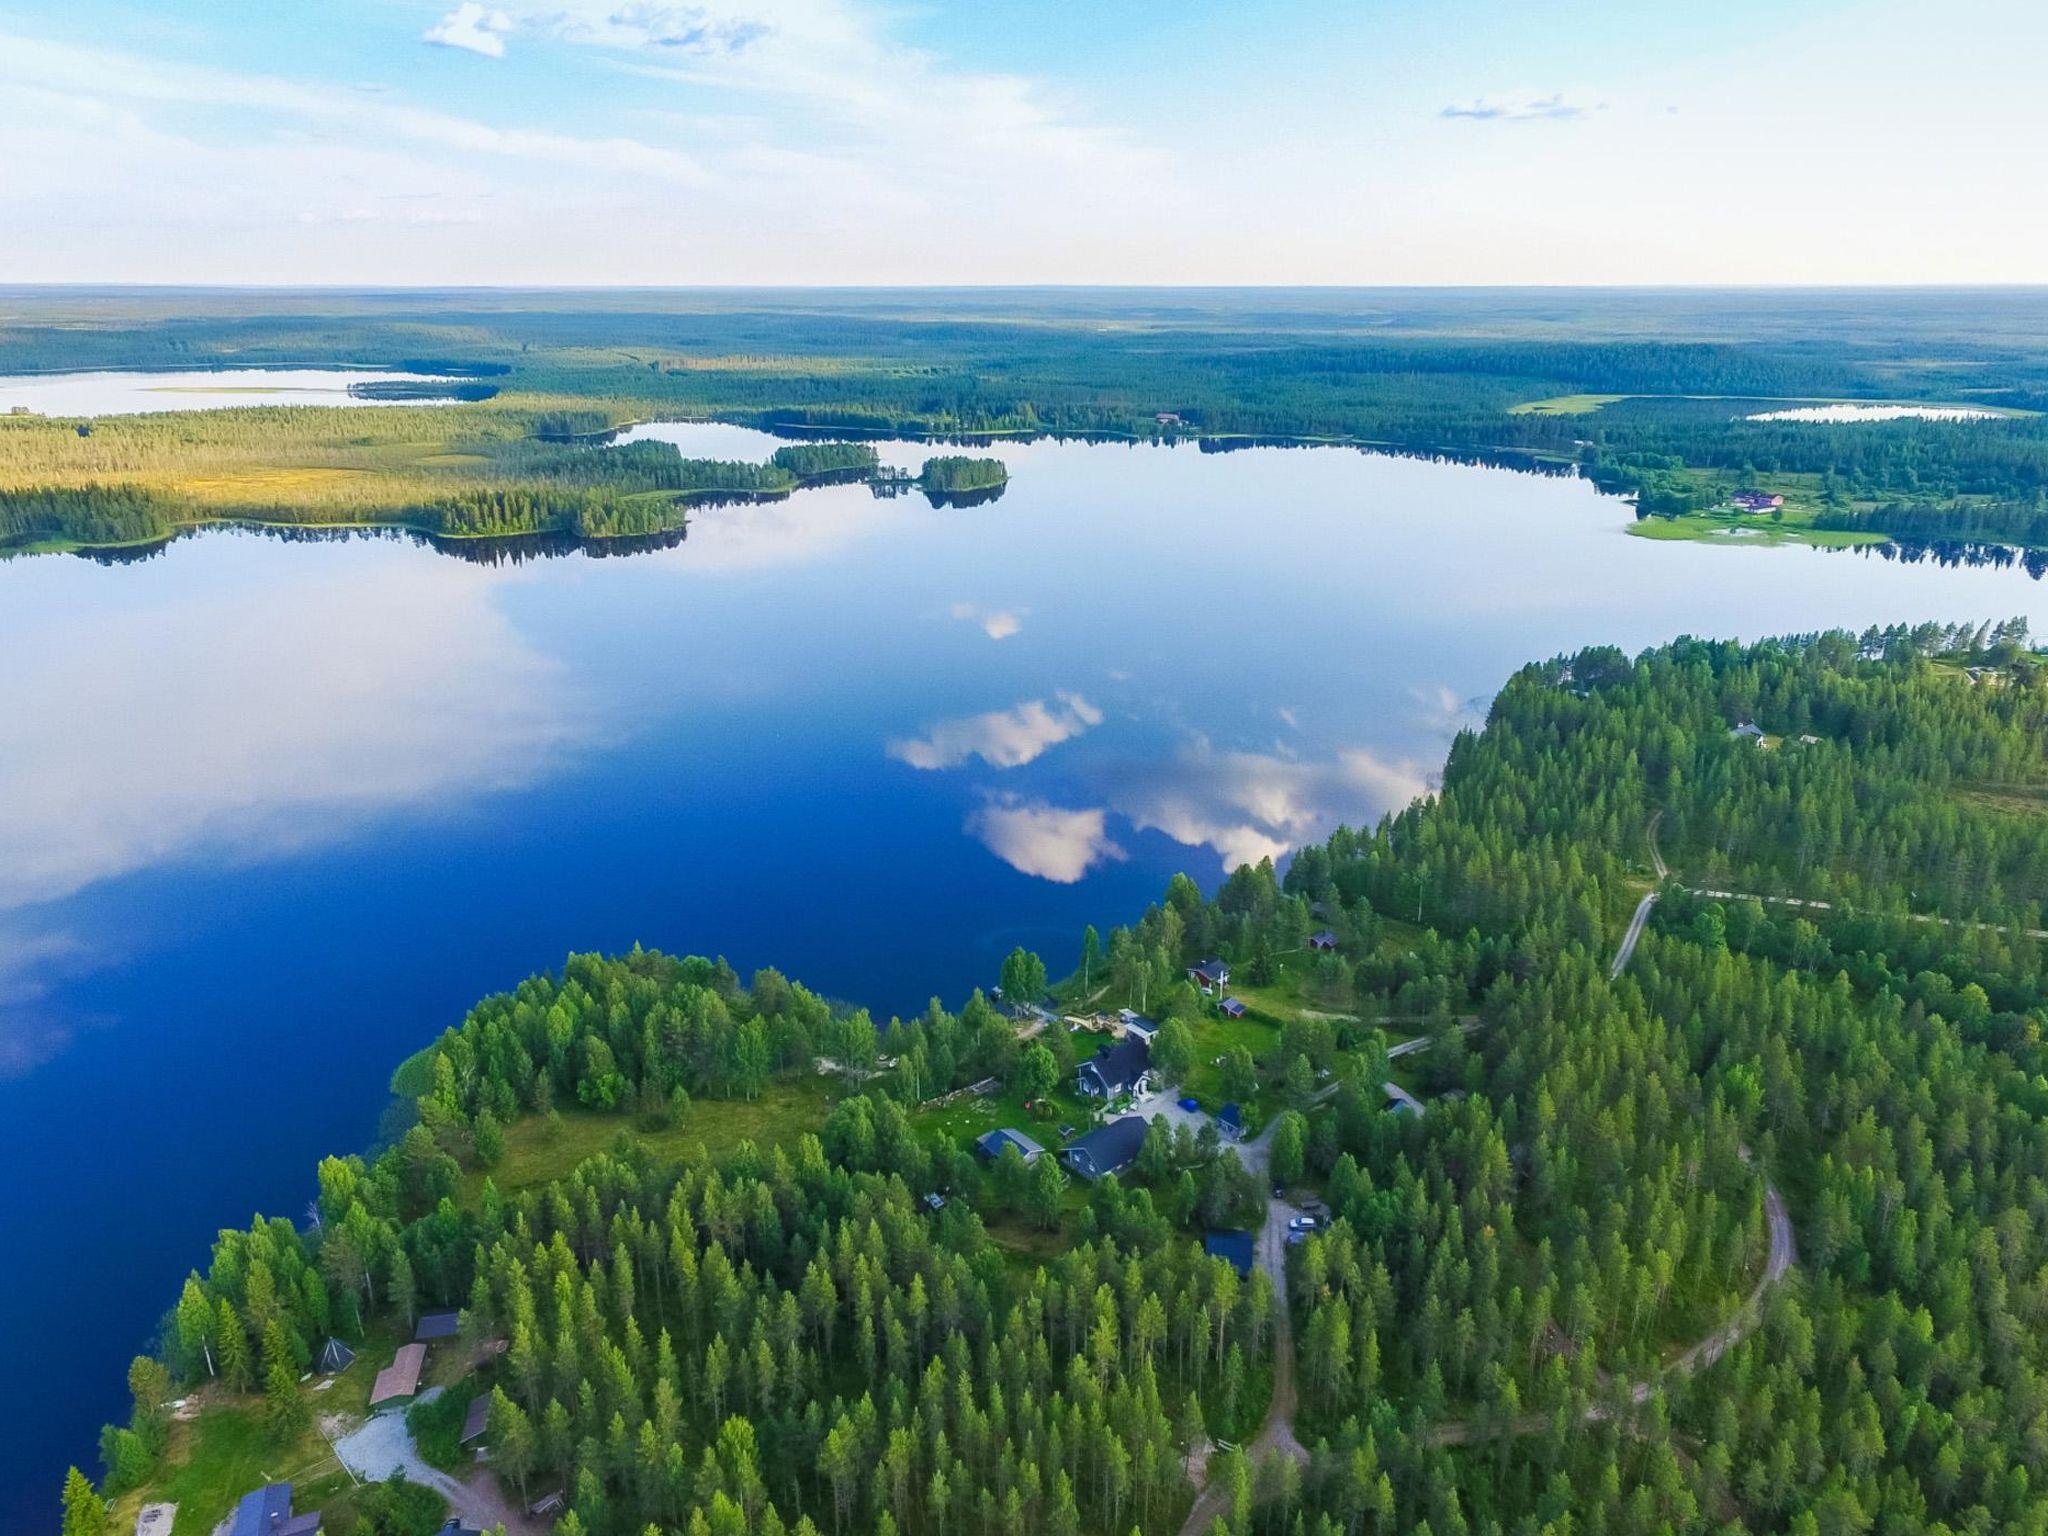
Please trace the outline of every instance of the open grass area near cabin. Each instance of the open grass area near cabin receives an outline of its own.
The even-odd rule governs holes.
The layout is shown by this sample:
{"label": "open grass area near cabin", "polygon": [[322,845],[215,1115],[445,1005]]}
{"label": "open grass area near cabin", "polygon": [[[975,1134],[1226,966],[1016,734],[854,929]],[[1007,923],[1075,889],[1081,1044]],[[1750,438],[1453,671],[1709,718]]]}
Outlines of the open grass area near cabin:
{"label": "open grass area near cabin", "polygon": [[[466,1202],[479,1199],[486,1176],[505,1194],[552,1181],[598,1153],[609,1151],[625,1134],[656,1158],[678,1159],[700,1144],[714,1158],[749,1140],[762,1149],[794,1146],[803,1134],[817,1132],[835,1101],[850,1090],[840,1078],[810,1074],[772,1080],[754,1100],[695,1100],[680,1121],[659,1129],[643,1130],[631,1115],[572,1108],[561,1110],[557,1121],[534,1115],[524,1116],[505,1130],[505,1154],[495,1169],[467,1172],[463,1191]],[[408,1079],[404,1068],[393,1077],[395,1085]]]}
{"label": "open grass area near cabin", "polygon": [[[1009,1127],[1028,1135],[1051,1153],[1057,1153],[1064,1144],[1057,1131],[1064,1124],[1083,1132],[1095,1123],[1098,1114],[1092,1102],[1075,1093],[1070,1082],[1057,1087],[1034,1107],[1036,1112],[1025,1111],[1020,1095],[1003,1087],[986,1096],[970,1096],[948,1105],[918,1110],[912,1117],[913,1129],[929,1143],[947,1139],[968,1145],[991,1130]],[[1076,1034],[1077,1057],[1084,1061],[1095,1053],[1090,1043],[1099,1037]]]}
{"label": "open grass area near cabin", "polygon": [[1659,541],[1676,541],[1728,545],[1757,545],[1766,547],[1793,544],[1827,548],[1841,548],[1888,543],[1887,535],[1862,531],[1817,529],[1807,525],[1811,514],[1798,515],[1788,509],[1784,520],[1773,519],[1770,515],[1715,509],[1673,517],[1655,516],[1636,520],[1626,530],[1631,536]]}

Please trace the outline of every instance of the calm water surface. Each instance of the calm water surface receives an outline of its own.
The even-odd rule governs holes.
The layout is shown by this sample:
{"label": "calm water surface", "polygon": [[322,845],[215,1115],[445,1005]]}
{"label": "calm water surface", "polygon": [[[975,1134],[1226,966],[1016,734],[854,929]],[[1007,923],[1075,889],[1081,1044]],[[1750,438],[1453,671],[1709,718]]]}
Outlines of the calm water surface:
{"label": "calm water surface", "polygon": [[[1868,555],[1630,539],[1628,508],[1576,480],[1328,450],[1041,444],[999,446],[1013,477],[1000,501],[963,511],[847,485],[700,515],[679,547],[633,557],[474,564],[398,538],[309,543],[216,531],[132,565],[46,557],[1,565],[0,777],[0,1248],[10,1259],[0,1338],[0,1395],[0,1531],[50,1529],[63,1465],[93,1462],[97,1425],[123,1410],[123,1368],[220,1225],[305,1209],[316,1156],[372,1139],[391,1066],[488,992],[581,950],[647,944],[770,965],[884,1014],[962,998],[1020,941],[1070,964],[1080,925],[1129,920],[1178,868],[1203,878],[1404,802],[1517,664],[1591,642],[1639,648],[1685,632],[1729,637],[1926,618],[2048,617],[2048,590],[2020,570],[1904,565]],[[700,454],[762,458],[774,442],[738,428],[644,428]],[[927,448],[891,443],[883,462],[916,468]]]}
{"label": "calm water surface", "polygon": [[322,369],[244,369],[183,372],[106,371],[37,375],[0,376],[0,414],[18,410],[49,416],[80,417],[256,406],[306,405],[325,406],[433,403],[417,397],[407,400],[366,399],[349,393],[351,385],[398,382],[462,382],[419,373]]}

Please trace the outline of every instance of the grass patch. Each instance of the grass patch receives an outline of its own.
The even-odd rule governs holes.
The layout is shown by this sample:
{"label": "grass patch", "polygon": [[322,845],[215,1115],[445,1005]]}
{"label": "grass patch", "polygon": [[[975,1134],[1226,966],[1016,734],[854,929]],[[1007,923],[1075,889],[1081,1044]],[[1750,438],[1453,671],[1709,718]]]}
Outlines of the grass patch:
{"label": "grass patch", "polygon": [[[756,1100],[696,1100],[681,1122],[659,1130],[641,1130],[630,1116],[575,1109],[562,1111],[554,1123],[541,1116],[526,1116],[507,1129],[505,1157],[488,1175],[502,1192],[513,1192],[560,1178],[586,1159],[609,1150],[626,1134],[658,1159],[678,1159],[700,1144],[715,1158],[749,1139],[761,1148],[793,1147],[803,1134],[816,1131],[843,1090],[837,1080],[808,1075],[772,1081]],[[486,1173],[472,1170],[464,1179],[464,1199],[472,1202],[480,1197]]]}
{"label": "grass patch", "polygon": [[2020,817],[2037,816],[2048,811],[2048,786],[2006,785],[1965,785],[1954,792],[1955,798],[1967,806],[1983,808],[2003,815]]}
{"label": "grass patch", "polygon": [[1588,414],[1605,406],[1631,397],[1625,395],[1584,393],[1523,402],[1509,407],[1508,415],[1577,415]]}

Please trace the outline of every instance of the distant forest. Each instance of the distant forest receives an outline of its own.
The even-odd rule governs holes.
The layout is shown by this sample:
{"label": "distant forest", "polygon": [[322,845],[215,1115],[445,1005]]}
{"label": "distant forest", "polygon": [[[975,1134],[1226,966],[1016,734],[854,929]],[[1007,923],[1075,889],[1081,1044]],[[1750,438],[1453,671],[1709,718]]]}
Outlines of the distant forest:
{"label": "distant forest", "polygon": [[[169,295],[11,292],[0,320],[0,372],[71,368],[308,365],[375,359],[470,373],[500,393],[456,409],[548,439],[584,438],[626,421],[669,415],[850,435],[1072,432],[1148,436],[1337,438],[1422,451],[1527,453],[1574,465],[1661,514],[1712,506],[1736,486],[1774,477],[1832,518],[1899,537],[2035,542],[2048,491],[2048,342],[2048,300],[2035,293],[1469,294],[1306,291],[659,294]],[[1976,422],[1895,421],[1833,425],[1744,419],[1788,398],[1960,402],[2016,413]]]}

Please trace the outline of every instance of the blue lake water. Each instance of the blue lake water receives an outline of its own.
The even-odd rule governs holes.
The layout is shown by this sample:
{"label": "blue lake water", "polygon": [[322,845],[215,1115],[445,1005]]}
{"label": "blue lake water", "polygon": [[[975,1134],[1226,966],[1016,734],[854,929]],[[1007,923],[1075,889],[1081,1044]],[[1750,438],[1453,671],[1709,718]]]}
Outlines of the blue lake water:
{"label": "blue lake water", "polygon": [[[0,1370],[0,1531],[50,1529],[63,1465],[94,1462],[97,1425],[124,1408],[123,1369],[219,1226],[306,1207],[315,1158],[372,1140],[391,1067],[486,993],[580,950],[645,944],[769,965],[883,1014],[959,999],[1020,942],[1070,964],[1081,924],[1126,921],[1180,868],[1213,885],[1226,867],[1376,815],[1428,785],[1451,739],[1521,662],[1596,641],[1638,648],[1687,632],[1727,637],[1929,618],[2048,618],[2048,589],[2020,569],[1904,564],[1870,554],[1659,543],[1627,537],[1628,507],[1575,479],[1325,449],[1043,443],[999,445],[1013,478],[999,501],[951,510],[850,485],[701,513],[676,547],[633,556],[476,564],[399,537],[307,542],[214,531],[131,565],[51,557],[1,562],[0,818],[0,1250],[10,1257]],[[735,427],[642,428],[707,455],[763,458],[775,442]],[[931,449],[884,443],[883,462],[915,469]]]}
{"label": "blue lake water", "polygon": [[352,386],[396,383],[462,383],[432,375],[387,370],[297,369],[235,369],[185,372],[93,371],[0,377],[0,414],[16,411],[59,417],[83,417],[259,406],[346,406],[431,403],[421,399],[381,400],[351,393]]}

